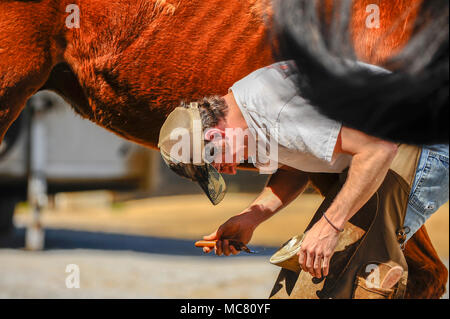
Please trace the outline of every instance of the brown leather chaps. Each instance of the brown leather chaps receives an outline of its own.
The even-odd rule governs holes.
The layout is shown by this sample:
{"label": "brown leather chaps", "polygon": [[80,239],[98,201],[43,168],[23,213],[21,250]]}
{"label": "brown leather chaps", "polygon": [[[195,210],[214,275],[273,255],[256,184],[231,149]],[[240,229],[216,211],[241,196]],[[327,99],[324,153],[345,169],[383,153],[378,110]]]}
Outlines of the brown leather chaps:
{"label": "brown leather chaps", "polygon": [[[420,154],[420,148],[401,144],[398,154],[394,160],[386,177],[379,189],[365,205],[346,225],[330,263],[329,275],[322,279],[316,279],[309,274],[291,267],[291,270],[282,268],[271,293],[270,298],[315,299],[319,298],[358,299],[381,299],[404,298],[407,287],[408,273],[408,265],[401,245],[404,240],[404,234],[403,225],[407,208],[409,196]],[[315,214],[305,232],[315,224],[329,207],[344,184],[347,176],[347,172],[340,174],[310,174],[310,181],[325,197],[324,201]],[[378,284],[391,269],[400,266],[403,271],[403,275],[400,280],[393,288],[385,289]]]}

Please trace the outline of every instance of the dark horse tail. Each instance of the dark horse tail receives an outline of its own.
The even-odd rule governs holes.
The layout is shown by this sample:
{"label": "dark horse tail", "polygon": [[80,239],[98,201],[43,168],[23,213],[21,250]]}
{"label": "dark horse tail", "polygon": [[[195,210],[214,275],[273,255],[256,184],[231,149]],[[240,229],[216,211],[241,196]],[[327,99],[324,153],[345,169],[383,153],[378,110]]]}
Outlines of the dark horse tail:
{"label": "dark horse tail", "polygon": [[303,94],[326,115],[342,122],[347,126],[361,130],[369,134],[393,141],[415,144],[448,143],[449,139],[448,117],[449,83],[449,5],[448,0],[423,1],[413,27],[413,35],[400,53],[386,61],[384,66],[394,72],[387,74],[375,73],[355,67],[356,54],[351,40],[352,0],[335,0],[327,20],[322,12],[330,2],[326,0],[282,0],[277,2],[275,16],[275,24],[278,59],[294,59],[302,75],[298,85]]}

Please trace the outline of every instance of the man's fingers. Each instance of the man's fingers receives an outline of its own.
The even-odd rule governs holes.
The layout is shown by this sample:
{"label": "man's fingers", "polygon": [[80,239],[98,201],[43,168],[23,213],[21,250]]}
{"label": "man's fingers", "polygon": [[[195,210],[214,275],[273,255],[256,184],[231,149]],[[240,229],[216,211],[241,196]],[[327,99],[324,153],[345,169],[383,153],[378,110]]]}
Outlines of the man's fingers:
{"label": "man's fingers", "polygon": [[230,249],[229,245],[229,241],[228,240],[224,240],[223,243],[223,252],[225,256],[229,256],[231,252]]}
{"label": "man's fingers", "polygon": [[306,252],[302,250],[300,250],[298,254],[299,258],[299,263],[303,271],[307,271],[306,264]]}
{"label": "man's fingers", "polygon": [[241,252],[239,251],[232,245],[230,245],[230,250],[233,255],[237,255]]}
{"label": "man's fingers", "polygon": [[[240,254],[240,250],[239,252],[234,246],[230,244],[228,240],[220,241],[220,240],[216,242],[216,245],[214,249],[216,255],[220,256],[223,254],[227,256],[231,254],[236,255]],[[203,250],[206,254],[212,251],[212,249],[208,247],[204,247]]]}
{"label": "man's fingers", "polygon": [[216,243],[215,251],[216,255],[221,256],[223,254],[222,243],[224,243],[220,240],[219,239]]}
{"label": "man's fingers", "polygon": [[307,256],[306,267],[308,272],[313,276],[315,276],[314,268],[314,264],[315,254],[313,252],[309,252],[305,255]]}
{"label": "man's fingers", "polygon": [[323,261],[322,269],[323,273],[323,276],[328,276],[329,271],[330,257],[326,255],[325,254]]}
{"label": "man's fingers", "polygon": [[212,233],[209,235],[203,237],[204,240],[208,241],[217,240],[218,238],[218,236],[217,231],[218,233],[217,229],[216,231]]}
{"label": "man's fingers", "polygon": [[323,258],[321,254],[316,254],[314,262],[314,267],[313,265],[315,277],[318,278],[322,278],[322,262]]}

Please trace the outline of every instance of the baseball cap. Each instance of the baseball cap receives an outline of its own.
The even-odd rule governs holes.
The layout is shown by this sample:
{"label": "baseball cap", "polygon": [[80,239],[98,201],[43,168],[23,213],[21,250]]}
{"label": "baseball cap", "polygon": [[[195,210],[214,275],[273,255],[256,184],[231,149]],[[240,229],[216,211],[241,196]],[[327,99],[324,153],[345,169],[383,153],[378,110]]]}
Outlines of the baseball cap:
{"label": "baseball cap", "polygon": [[214,205],[219,204],[224,198],[226,191],[226,184],[221,174],[209,163],[204,160],[205,147],[201,120],[198,103],[192,103],[187,107],[178,107],[169,114],[160,131],[158,146],[163,159],[170,169],[179,175],[198,183],[209,199]]}

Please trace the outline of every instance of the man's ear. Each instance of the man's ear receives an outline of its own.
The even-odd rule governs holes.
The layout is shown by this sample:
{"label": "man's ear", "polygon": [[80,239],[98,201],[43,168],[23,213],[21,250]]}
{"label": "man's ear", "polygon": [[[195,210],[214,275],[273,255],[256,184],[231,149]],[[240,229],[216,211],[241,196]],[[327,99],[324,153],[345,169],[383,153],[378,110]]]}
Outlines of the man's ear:
{"label": "man's ear", "polygon": [[205,140],[207,141],[211,141],[215,139],[219,139],[219,136],[222,140],[225,136],[225,131],[218,128],[210,128],[206,130],[205,135]]}

